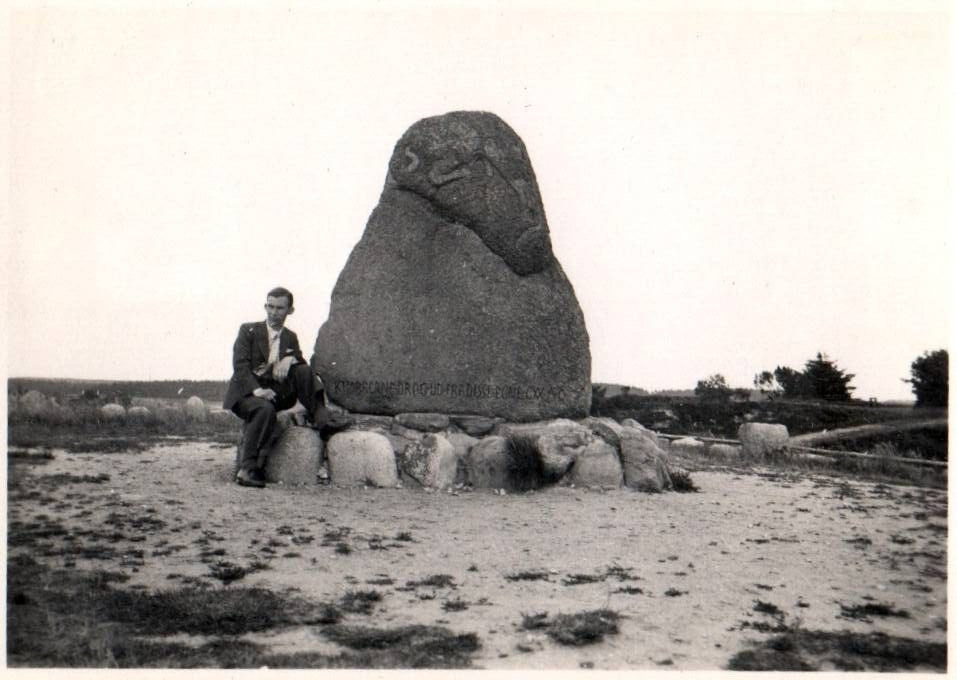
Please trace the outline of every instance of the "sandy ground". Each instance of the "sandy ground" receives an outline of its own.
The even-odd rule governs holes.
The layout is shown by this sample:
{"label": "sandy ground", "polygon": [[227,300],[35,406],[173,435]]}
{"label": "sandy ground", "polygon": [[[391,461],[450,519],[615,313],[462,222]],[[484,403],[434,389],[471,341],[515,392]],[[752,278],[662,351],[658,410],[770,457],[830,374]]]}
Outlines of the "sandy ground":
{"label": "sandy ground", "polygon": [[[131,538],[111,545],[124,557],[110,561],[77,559],[76,568],[120,570],[133,577],[121,587],[169,588],[199,577],[221,588],[199,556],[205,550],[223,551],[215,559],[246,565],[255,560],[269,561],[270,569],[250,574],[236,584],[298,589],[308,599],[333,602],[350,590],[378,590],[383,596],[372,615],[350,614],[346,622],[389,627],[411,623],[446,625],[456,632],[475,632],[483,645],[475,660],[476,668],[719,669],[749,641],[767,637],[745,624],[774,621],[753,609],[757,600],[773,604],[808,629],[884,632],[929,641],[946,642],[946,492],[851,482],[824,476],[718,471],[693,473],[700,493],[648,495],[625,490],[603,492],[565,487],[503,496],[484,490],[453,494],[415,489],[346,489],[316,486],[245,489],[230,482],[234,448],[188,442],[135,454],[72,454],[61,451],[46,465],[17,465],[15,474],[33,476],[109,474],[107,483],[72,483],[51,488],[56,502],[12,501],[8,520],[25,522],[50,513],[71,530],[114,526]],[[521,630],[522,614],[577,612],[605,607],[621,612],[620,633],[588,647],[561,647],[541,633]],[[305,627],[247,636],[278,651],[338,651],[312,629]],[[888,603],[910,617],[874,617],[870,622],[842,618],[840,608],[870,602]],[[452,575],[453,587],[406,586],[436,574]],[[505,578],[523,571],[546,571],[549,580],[523,581]],[[563,583],[573,574],[606,575],[602,581],[573,585]],[[466,608],[445,612],[443,604],[451,600]],[[337,541],[350,545],[350,554],[336,552]],[[323,540],[329,532],[338,532],[342,541]],[[43,559],[62,568],[63,556]],[[630,573],[636,580],[620,580],[614,573]],[[640,588],[641,592],[615,592],[621,588]],[[412,540],[395,540],[404,531]]]}

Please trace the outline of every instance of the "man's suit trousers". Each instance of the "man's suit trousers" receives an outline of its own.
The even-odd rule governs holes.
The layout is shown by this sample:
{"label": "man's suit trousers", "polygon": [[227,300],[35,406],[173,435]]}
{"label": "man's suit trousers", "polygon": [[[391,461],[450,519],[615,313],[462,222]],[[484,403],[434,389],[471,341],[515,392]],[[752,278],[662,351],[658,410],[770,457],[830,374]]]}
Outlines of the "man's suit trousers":
{"label": "man's suit trousers", "polygon": [[308,364],[297,364],[291,368],[285,381],[277,382],[270,377],[258,379],[262,388],[273,389],[277,394],[274,402],[250,395],[245,396],[236,403],[232,410],[238,416],[243,419],[245,423],[241,448],[240,468],[247,469],[262,467],[265,463],[265,458],[260,459],[260,453],[269,447],[276,432],[276,412],[293,407],[297,400],[305,407],[308,418],[312,419],[316,406],[316,381],[312,370]]}

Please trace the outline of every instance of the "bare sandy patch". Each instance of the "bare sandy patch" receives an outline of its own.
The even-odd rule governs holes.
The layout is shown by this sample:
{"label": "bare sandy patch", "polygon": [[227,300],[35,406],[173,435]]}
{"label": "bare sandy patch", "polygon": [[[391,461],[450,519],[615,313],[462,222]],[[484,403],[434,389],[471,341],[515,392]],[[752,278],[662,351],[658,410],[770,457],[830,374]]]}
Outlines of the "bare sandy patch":
{"label": "bare sandy patch", "polygon": [[[116,587],[160,589],[191,583],[226,589],[236,584],[291,591],[310,600],[338,603],[352,591],[379,592],[369,614],[347,613],[343,622],[381,627],[411,624],[443,625],[458,633],[474,632],[483,644],[474,662],[480,668],[720,669],[751,640],[764,640],[781,620],[815,630],[875,631],[929,641],[946,642],[946,492],[929,489],[850,482],[827,476],[717,471],[693,473],[700,493],[641,494],[626,490],[600,492],[566,487],[503,496],[487,491],[444,493],[413,489],[349,489],[311,485],[245,489],[230,482],[234,448],[183,442],[137,454],[71,454],[59,450],[46,465],[17,465],[11,474],[39,493],[11,496],[9,521],[27,523],[52,515],[68,534],[45,538],[46,554],[33,557],[56,567],[124,571],[131,579]],[[620,613],[619,631],[592,645],[565,648],[541,631],[522,629],[523,615],[547,613],[551,616],[606,608]],[[334,650],[338,646],[319,635],[320,626],[306,626],[246,636],[279,652]],[[866,614],[884,604],[907,616]],[[59,550],[70,541],[92,549],[66,554]],[[239,568],[245,574],[229,582],[230,566]]]}

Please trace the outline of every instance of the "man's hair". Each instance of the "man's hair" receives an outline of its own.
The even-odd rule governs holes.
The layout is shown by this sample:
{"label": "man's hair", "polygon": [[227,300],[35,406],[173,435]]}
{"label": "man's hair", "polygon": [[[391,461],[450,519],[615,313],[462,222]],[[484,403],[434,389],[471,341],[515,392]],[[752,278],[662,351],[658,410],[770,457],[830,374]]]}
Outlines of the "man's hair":
{"label": "man's hair", "polygon": [[283,287],[277,287],[267,292],[267,297],[286,297],[289,302],[289,307],[292,308],[293,306],[293,294],[287,289]]}

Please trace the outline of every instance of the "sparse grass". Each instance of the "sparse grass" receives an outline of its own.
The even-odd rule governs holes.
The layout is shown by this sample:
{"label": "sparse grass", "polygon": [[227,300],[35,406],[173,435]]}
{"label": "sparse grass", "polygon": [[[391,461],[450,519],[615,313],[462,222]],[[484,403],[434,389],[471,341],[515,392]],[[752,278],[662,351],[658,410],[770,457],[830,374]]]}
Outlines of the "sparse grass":
{"label": "sparse grass", "polygon": [[463,611],[468,609],[470,605],[468,601],[458,598],[454,599],[450,599],[443,602],[442,607],[443,611],[450,612]]}
{"label": "sparse grass", "polygon": [[692,481],[690,473],[683,468],[677,467],[673,467],[669,469],[669,473],[672,483],[672,489],[676,492],[697,492],[700,490]]}
{"label": "sparse grass", "polygon": [[344,594],[340,601],[340,608],[346,612],[367,615],[372,613],[375,603],[382,601],[382,596],[380,592],[373,590],[365,590],[363,591],[349,591]]}
{"label": "sparse grass", "polygon": [[247,569],[239,565],[226,561],[220,561],[210,566],[210,575],[219,580],[225,585],[244,578],[249,573]]}
{"label": "sparse grass", "polygon": [[370,585],[386,586],[394,584],[394,579],[386,576],[379,576],[373,579],[367,579],[365,582]]}
{"label": "sparse grass", "polygon": [[574,574],[570,574],[561,580],[561,584],[567,586],[571,586],[585,584],[595,583],[604,581],[605,577],[604,575]]}
{"label": "sparse grass", "polygon": [[769,615],[778,618],[784,618],[784,612],[776,605],[772,603],[759,600],[755,600],[754,603],[753,610],[760,613]]}
{"label": "sparse grass", "polygon": [[417,668],[451,668],[466,667],[471,664],[471,655],[481,647],[478,637],[474,633],[458,634],[439,626],[412,625],[393,628],[336,625],[322,629],[322,634],[334,642],[350,649],[375,653],[370,657],[365,657],[364,667]]}
{"label": "sparse grass", "polygon": [[150,592],[114,588],[110,585],[123,579],[111,571],[86,573],[73,570],[53,570],[25,556],[15,556],[8,561],[7,664],[13,666],[95,667],[138,666],[218,666],[245,665],[236,656],[236,648],[202,648],[198,650],[140,640],[137,636],[182,633],[205,635],[238,635],[295,623],[314,609],[308,602],[288,598],[260,588],[200,589],[190,587]]}
{"label": "sparse grass", "polygon": [[[466,668],[481,644],[474,634],[459,635],[437,626],[410,626],[393,630],[334,626],[328,637],[354,651],[335,655],[311,654],[269,655],[264,647],[231,636],[295,624],[337,624],[342,613],[330,604],[316,606],[262,589],[207,589],[183,588],[155,593],[117,590],[109,585],[123,579],[111,572],[55,571],[23,556],[10,559],[8,571],[7,636],[8,667],[161,667],[257,668],[262,666],[296,668]],[[141,636],[165,635],[175,632],[218,637],[199,646],[145,639]]]}
{"label": "sparse grass", "polygon": [[522,614],[522,621],[520,625],[521,629],[526,630],[539,630],[546,629],[549,624],[547,612],[540,612],[542,613]]}
{"label": "sparse grass", "polygon": [[416,581],[407,581],[405,586],[410,587],[429,586],[437,588],[456,588],[453,576],[446,574],[435,574]]}
{"label": "sparse grass", "polygon": [[615,578],[619,581],[626,581],[637,580],[640,578],[632,574],[633,568],[628,568],[617,565],[611,565],[606,570],[605,575],[609,577]]}
{"label": "sparse grass", "polygon": [[618,593],[631,594],[643,594],[644,592],[642,588],[633,586],[625,586],[621,587],[612,592]]}
{"label": "sparse grass", "polygon": [[553,618],[548,624],[545,632],[557,643],[570,646],[580,646],[600,642],[606,635],[618,633],[618,621],[621,617],[617,612],[607,609],[599,609],[571,614],[560,614]]}
{"label": "sparse grass", "polygon": [[505,575],[506,580],[513,581],[535,581],[537,580],[548,581],[550,576],[549,572],[541,570],[528,570]]}
{"label": "sparse grass", "polygon": [[618,633],[618,621],[621,617],[617,612],[607,609],[600,609],[570,614],[561,614],[549,619],[547,612],[522,615],[521,630],[541,630],[561,645],[580,646],[600,642],[605,635]]}
{"label": "sparse grass", "polygon": [[907,671],[924,668],[943,672],[947,667],[947,644],[921,641],[888,635],[880,632],[862,633],[805,630],[799,627],[791,627],[786,632],[759,643],[754,648],[738,652],[729,661],[727,670],[746,671],[813,671],[834,668],[844,671],[875,671],[884,672]]}
{"label": "sparse grass", "polygon": [[848,606],[840,603],[841,613],[841,617],[866,621],[870,621],[870,616],[886,617],[909,618],[910,615],[908,611],[894,609],[893,605],[885,603],[877,603],[869,602],[862,605],[854,605]]}
{"label": "sparse grass", "polygon": [[546,467],[542,456],[539,450],[536,438],[528,435],[511,433],[507,436],[505,445],[506,467],[506,476],[509,482],[510,490],[522,492],[541,488],[544,486],[558,482],[562,474],[550,472]]}

